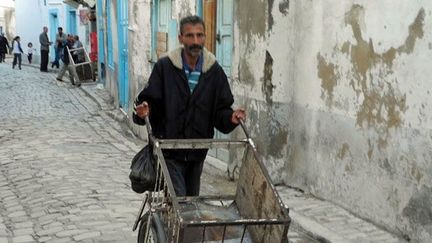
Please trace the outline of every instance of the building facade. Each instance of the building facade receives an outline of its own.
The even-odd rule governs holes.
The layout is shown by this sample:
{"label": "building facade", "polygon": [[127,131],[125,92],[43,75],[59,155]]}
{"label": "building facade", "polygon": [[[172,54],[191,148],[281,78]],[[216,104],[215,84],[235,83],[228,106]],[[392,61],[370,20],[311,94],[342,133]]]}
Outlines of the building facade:
{"label": "building facade", "polygon": [[[160,55],[178,46],[177,40],[179,19],[190,14],[202,15],[206,23],[207,48],[214,53],[228,75],[236,100],[235,106],[246,107],[248,114],[247,122],[274,183],[294,186],[342,206],[354,213],[406,238],[426,242],[432,238],[432,133],[432,102],[429,96],[432,91],[431,74],[432,35],[431,20],[432,2],[425,0],[413,1],[348,1],[230,0],[97,0],[96,6],[98,15],[99,65],[99,77],[115,99],[116,104],[131,117],[134,98],[145,85],[153,65]],[[234,175],[241,156],[229,151],[219,150],[210,153],[227,162],[230,173]],[[143,134],[143,128],[132,125],[136,132]],[[240,132],[236,131],[232,136],[239,136]]]}
{"label": "building facade", "polygon": [[11,0],[4,0],[0,2],[0,34],[3,33],[8,40],[12,40],[14,36],[15,30],[15,6],[13,1]]}
{"label": "building facade", "polygon": [[[78,35],[85,48],[90,51],[90,41],[91,23],[88,18],[89,8],[80,4],[72,2],[69,4],[64,3],[71,1],[53,0],[37,1],[15,0],[16,12],[16,31],[15,35],[19,35],[21,38],[21,42],[25,48],[27,47],[27,43],[32,42],[37,51],[34,56],[35,62],[38,63],[40,59],[40,51],[39,36],[44,26],[48,27],[48,34],[50,41],[55,42],[55,37],[57,33],[57,28],[62,27],[64,33]],[[54,48],[52,44],[50,52],[50,58],[52,62],[55,55]]]}

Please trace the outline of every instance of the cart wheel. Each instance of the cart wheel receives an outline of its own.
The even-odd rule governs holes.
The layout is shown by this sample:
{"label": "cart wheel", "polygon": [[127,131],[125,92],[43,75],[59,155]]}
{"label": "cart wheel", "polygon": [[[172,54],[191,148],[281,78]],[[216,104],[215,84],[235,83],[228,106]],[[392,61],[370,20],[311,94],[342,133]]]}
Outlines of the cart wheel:
{"label": "cart wheel", "polygon": [[[152,214],[152,219],[148,223],[149,212],[146,212],[141,219],[138,234],[138,243],[163,243],[167,242],[162,222],[159,217],[158,213]],[[150,229],[148,233],[147,242],[145,242],[147,228],[147,224],[151,225],[150,226]]]}

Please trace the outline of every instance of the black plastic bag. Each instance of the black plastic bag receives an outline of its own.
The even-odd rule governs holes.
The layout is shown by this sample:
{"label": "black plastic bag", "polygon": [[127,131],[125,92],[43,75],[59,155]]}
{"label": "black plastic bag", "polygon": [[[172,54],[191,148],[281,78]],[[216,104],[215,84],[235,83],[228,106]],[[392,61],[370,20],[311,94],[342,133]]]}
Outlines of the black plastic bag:
{"label": "black plastic bag", "polygon": [[153,154],[153,149],[151,145],[147,145],[137,153],[132,160],[132,163],[130,167],[131,171],[129,177],[131,181],[132,190],[138,193],[142,193],[146,191],[152,191],[155,189],[156,179],[156,160]]}

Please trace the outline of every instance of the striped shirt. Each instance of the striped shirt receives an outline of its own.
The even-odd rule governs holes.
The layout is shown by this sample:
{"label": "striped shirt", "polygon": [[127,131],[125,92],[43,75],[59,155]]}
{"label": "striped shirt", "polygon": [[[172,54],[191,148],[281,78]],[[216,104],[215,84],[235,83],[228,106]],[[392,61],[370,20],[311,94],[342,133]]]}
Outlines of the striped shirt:
{"label": "striped shirt", "polygon": [[198,59],[194,69],[193,69],[187,64],[183,53],[182,54],[183,68],[187,78],[190,91],[192,93],[197,85],[201,74],[203,61],[202,53],[201,55]]}

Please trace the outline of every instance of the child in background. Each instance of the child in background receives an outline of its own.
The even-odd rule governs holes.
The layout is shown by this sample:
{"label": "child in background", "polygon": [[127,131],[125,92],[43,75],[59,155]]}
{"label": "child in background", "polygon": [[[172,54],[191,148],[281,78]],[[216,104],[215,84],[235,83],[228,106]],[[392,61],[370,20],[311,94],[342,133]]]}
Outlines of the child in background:
{"label": "child in background", "polygon": [[36,53],[36,49],[34,48],[33,47],[32,42],[29,42],[27,46],[28,46],[27,53],[29,64],[33,63],[32,62],[32,56],[35,51]]}

